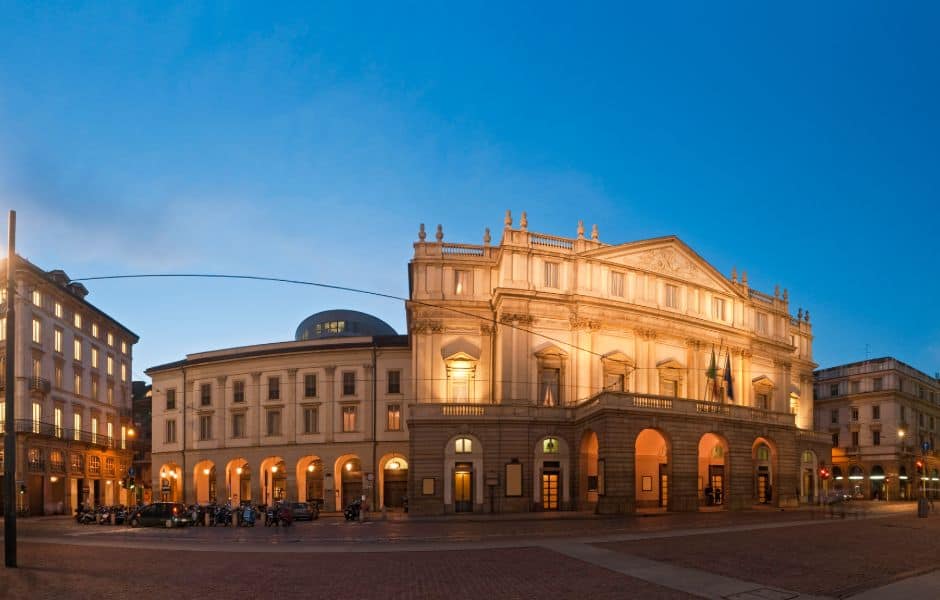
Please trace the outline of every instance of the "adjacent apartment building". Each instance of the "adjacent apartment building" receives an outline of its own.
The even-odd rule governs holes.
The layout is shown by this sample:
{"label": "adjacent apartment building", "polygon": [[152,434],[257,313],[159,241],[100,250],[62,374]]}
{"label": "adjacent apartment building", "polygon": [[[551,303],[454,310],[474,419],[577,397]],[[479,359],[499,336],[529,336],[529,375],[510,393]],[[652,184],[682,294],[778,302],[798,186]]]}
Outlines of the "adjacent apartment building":
{"label": "adjacent apartment building", "polygon": [[940,380],[891,357],[883,357],[820,370],[815,373],[816,423],[818,430],[828,430],[832,438],[832,489],[858,498],[899,499],[913,499],[925,494],[931,497],[940,497],[940,464],[936,444],[940,437]]}
{"label": "adjacent apartment building", "polygon": [[588,236],[579,222],[575,238],[531,232],[524,212],[517,226],[508,212],[500,242],[492,244],[488,229],[479,244],[445,242],[441,225],[430,240],[422,224],[408,268],[407,335],[398,335],[378,319],[352,311],[317,313],[300,326],[294,341],[190,354],[180,362],[153,367],[154,489],[168,499],[270,502],[278,498],[321,499],[328,510],[365,495],[376,506],[397,507],[407,495],[410,511],[424,514],[588,509],[607,513],[652,510],[690,511],[705,507],[791,506],[820,497],[819,466],[830,464],[830,436],[813,431],[812,329],[808,312],[791,313],[787,290],[764,293],[750,287],[746,272],[724,276],[675,236],[614,245],[600,241],[596,225]]}
{"label": "adjacent apartment building", "polygon": [[[15,381],[0,380],[0,388],[15,386],[15,431],[6,431],[5,407],[0,403],[0,433],[16,436],[17,509],[32,515],[71,513],[79,505],[128,503],[128,496],[120,484],[130,465],[132,350],[138,336],[87,300],[88,291],[82,283],[72,282],[62,270],[46,271],[16,255],[16,295],[11,299],[6,297],[6,260],[0,261],[0,273],[4,274],[0,302],[14,302],[16,318]],[[0,344],[0,377],[5,376],[5,348]],[[0,320],[0,339],[6,339],[5,309]]]}

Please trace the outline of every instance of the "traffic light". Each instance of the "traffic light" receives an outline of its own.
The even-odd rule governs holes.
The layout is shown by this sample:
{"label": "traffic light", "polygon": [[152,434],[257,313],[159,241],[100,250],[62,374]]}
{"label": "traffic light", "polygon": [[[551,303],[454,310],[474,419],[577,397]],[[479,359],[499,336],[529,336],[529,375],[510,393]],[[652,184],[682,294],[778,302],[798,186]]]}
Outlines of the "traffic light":
{"label": "traffic light", "polygon": [[828,480],[830,476],[830,474],[829,470],[825,467],[821,467],[819,470],[819,474],[820,478],[824,480]]}
{"label": "traffic light", "polygon": [[129,483],[128,488],[133,490],[134,488],[135,490],[135,479],[132,475],[132,477],[129,477]]}
{"label": "traffic light", "polygon": [[917,459],[915,463],[917,470],[922,470],[924,466],[924,461],[920,459]]}
{"label": "traffic light", "polygon": [[26,493],[26,488],[25,484],[21,484],[19,489],[19,493],[22,495]]}

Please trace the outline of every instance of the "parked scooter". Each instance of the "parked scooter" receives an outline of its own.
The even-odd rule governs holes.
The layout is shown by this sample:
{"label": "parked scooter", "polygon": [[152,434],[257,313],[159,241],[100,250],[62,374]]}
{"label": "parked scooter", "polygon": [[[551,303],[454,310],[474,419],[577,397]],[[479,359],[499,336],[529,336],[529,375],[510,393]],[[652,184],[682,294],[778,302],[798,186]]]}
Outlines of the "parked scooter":
{"label": "parked scooter", "polygon": [[266,507],[264,524],[266,527],[271,526],[279,526],[279,517],[277,507],[272,505]]}
{"label": "parked scooter", "polygon": [[362,504],[360,499],[356,499],[347,506],[344,511],[344,516],[347,521],[354,521],[359,519],[361,508],[361,504]]}
{"label": "parked scooter", "polygon": [[256,518],[256,512],[254,508],[250,505],[245,505],[242,509],[241,526],[254,527]]}

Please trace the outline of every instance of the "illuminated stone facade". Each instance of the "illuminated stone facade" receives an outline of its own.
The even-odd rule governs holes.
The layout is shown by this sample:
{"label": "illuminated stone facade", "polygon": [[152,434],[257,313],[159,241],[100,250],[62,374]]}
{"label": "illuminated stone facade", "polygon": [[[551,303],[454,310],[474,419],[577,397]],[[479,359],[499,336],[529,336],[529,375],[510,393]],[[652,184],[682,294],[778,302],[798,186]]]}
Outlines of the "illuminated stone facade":
{"label": "illuminated stone facade", "polygon": [[[760,502],[786,506],[818,498],[819,481],[800,474],[829,461],[829,435],[812,432],[812,332],[808,313],[790,314],[787,291],[764,294],[749,287],[746,273],[724,277],[675,236],[613,246],[600,242],[597,230],[571,238],[528,232],[525,214],[516,228],[508,214],[501,242],[493,245],[488,231],[482,244],[445,243],[440,226],[430,242],[422,225],[409,267],[408,336],[365,335],[342,337],[354,329],[331,310],[329,321],[304,323],[293,342],[201,353],[149,370],[154,386],[154,494],[187,501],[230,500],[267,502],[278,497],[322,500],[327,509],[339,508],[355,495],[364,494],[380,506],[399,507],[406,493],[412,512],[429,514],[466,511],[595,510],[605,513],[644,510],[694,510],[710,506],[740,508]],[[305,411],[315,407],[319,426],[310,434]],[[314,373],[319,387],[314,395],[305,393],[305,378]],[[345,411],[356,412],[354,429],[346,431]],[[347,371],[359,387],[343,391]],[[269,395],[272,378],[277,379],[277,397]]]}
{"label": "illuminated stone facade", "polygon": [[[17,507],[33,515],[69,513],[80,505],[128,504],[129,497],[122,485],[131,464],[131,395],[132,349],[139,337],[86,300],[87,290],[81,283],[71,282],[63,271],[45,271],[17,256],[15,382],[15,424],[17,439]],[[5,338],[6,322],[0,319],[0,337]],[[0,370],[3,390],[6,386],[4,365]],[[6,274],[5,260],[0,262],[0,273]],[[5,423],[4,409],[0,409],[0,423]]]}
{"label": "illuminated stone facade", "polygon": [[[815,375],[816,419],[817,429],[829,432],[832,438],[832,490],[858,498],[913,499],[925,493],[934,498],[940,497],[940,463],[936,444],[940,439],[940,381],[894,358],[885,357],[818,370]],[[924,466],[917,468],[918,460]]]}

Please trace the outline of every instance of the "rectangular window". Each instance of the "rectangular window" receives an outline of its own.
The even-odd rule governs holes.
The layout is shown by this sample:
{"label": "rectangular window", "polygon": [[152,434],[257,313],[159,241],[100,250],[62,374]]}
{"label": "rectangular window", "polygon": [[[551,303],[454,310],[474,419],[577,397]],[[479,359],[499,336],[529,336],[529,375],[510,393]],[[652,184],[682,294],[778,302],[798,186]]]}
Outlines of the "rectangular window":
{"label": "rectangular window", "polygon": [[851,381],[850,384],[850,393],[855,394],[861,393],[860,392],[860,382],[858,381]]}
{"label": "rectangular window", "polygon": [[266,414],[266,431],[268,436],[277,436],[281,435],[281,414],[280,410],[268,410]]}
{"label": "rectangular window", "polygon": [[834,397],[839,395],[839,385],[837,384],[831,384],[830,387],[830,397]]}
{"label": "rectangular window", "polygon": [[400,404],[390,404],[387,408],[387,431],[401,431],[401,409]]}
{"label": "rectangular window", "polygon": [[126,355],[128,353],[128,349],[127,342],[123,340],[122,340],[120,345],[121,347],[121,352]]}
{"label": "rectangular window", "polygon": [[[713,316],[714,318],[722,321],[726,319],[726,300],[721,298],[713,298],[712,306],[713,308]],[[791,337],[791,344],[793,344],[792,335]]]}
{"label": "rectangular window", "polygon": [[900,417],[900,422],[902,423],[906,423],[906,407],[902,405],[899,407]]}
{"label": "rectangular window", "polygon": [[32,362],[32,373],[33,377],[37,378],[41,378],[42,376],[41,360],[35,357]]}
{"label": "rectangular window", "polygon": [[166,410],[176,410],[176,390],[172,388],[166,390]]}
{"label": "rectangular window", "polygon": [[93,323],[92,326],[92,333],[93,337],[98,338],[99,336],[99,327],[97,323]]}
{"label": "rectangular window", "polygon": [[551,288],[559,288],[559,263],[551,262],[546,262],[544,265],[544,286]]}
{"label": "rectangular window", "polygon": [[466,270],[455,270],[455,295],[471,295],[472,291],[470,281],[470,271]]}
{"label": "rectangular window", "polygon": [[343,396],[351,396],[356,394],[356,386],[355,373],[347,371],[342,373],[343,389]]}
{"label": "rectangular window", "polygon": [[624,273],[612,271],[610,275],[610,296],[623,297],[625,293],[624,279],[625,281]]}
{"label": "rectangular window", "polygon": [[678,397],[678,388],[677,381],[665,379],[661,381],[661,395],[672,397]]}
{"label": "rectangular window", "polygon": [[99,353],[98,348],[92,346],[91,351],[91,367],[97,369],[99,366]]}
{"label": "rectangular window", "polygon": [[32,320],[32,339],[33,343],[40,344],[42,343],[42,323],[40,319],[34,317]]}
{"label": "rectangular window", "polygon": [[857,407],[852,407],[851,410],[851,420],[854,421],[858,421],[859,413],[859,411]]}
{"label": "rectangular window", "polygon": [[108,376],[113,376],[114,372],[114,359],[112,355],[108,355],[106,361],[106,372]]}
{"label": "rectangular window", "polygon": [[542,406],[560,406],[561,402],[560,393],[560,369],[554,368],[543,368],[540,372],[540,379],[539,404]]}
{"label": "rectangular window", "polygon": [[122,361],[121,366],[121,381],[123,382],[127,382],[127,365],[126,363]]}
{"label": "rectangular window", "polygon": [[81,439],[80,436],[82,424],[81,423],[82,419],[81,414],[82,413],[76,412],[73,415],[73,419],[74,439],[77,441]]}
{"label": "rectangular window", "polygon": [[758,408],[764,410],[769,410],[769,395],[765,393],[759,393],[756,395],[757,405]]}
{"label": "rectangular window", "polygon": [[679,308],[679,287],[671,284],[665,284],[664,293],[664,298],[665,306],[671,308]]}
{"label": "rectangular window", "polygon": [[880,418],[880,405],[873,405],[872,408],[872,419],[875,420],[879,420]]}
{"label": "rectangular window", "polygon": [[108,383],[107,388],[107,403],[112,406],[114,402],[114,387],[112,383]]}
{"label": "rectangular window", "polygon": [[343,432],[355,432],[357,425],[356,421],[357,419],[357,407],[353,406],[344,406],[342,410],[343,422]]}
{"label": "rectangular window", "polygon": [[756,315],[756,329],[757,333],[765,335],[769,333],[768,324],[768,316],[766,313],[758,312]]}
{"label": "rectangular window", "polygon": [[127,427],[122,425],[121,430],[121,444],[120,446],[122,450],[126,449]]}
{"label": "rectangular window", "polygon": [[113,423],[109,421],[106,428],[107,436],[107,443],[109,446],[113,445]]}
{"label": "rectangular window", "polygon": [[62,389],[63,385],[63,369],[61,365],[57,364],[54,367],[54,386],[59,389]]}
{"label": "rectangular window", "polygon": [[201,406],[207,406],[211,405],[212,401],[212,387],[210,383],[205,383],[200,385],[200,402]]}
{"label": "rectangular window", "polygon": [[54,307],[54,313],[57,318],[61,319],[63,316],[63,307],[61,303],[59,302],[55,302]]}
{"label": "rectangular window", "polygon": [[232,415],[232,438],[242,438],[246,437],[246,429],[245,427],[246,417],[244,413],[237,413]]}
{"label": "rectangular window", "polygon": [[75,339],[73,344],[74,360],[78,361],[82,361],[82,341],[79,339]]}
{"label": "rectangular window", "polygon": [[82,395],[82,378],[81,373],[76,372],[78,373],[74,373],[74,380],[73,382],[74,386],[73,390],[75,395]]}
{"label": "rectangular window", "polygon": [[832,436],[832,446],[835,447],[839,447],[839,433],[833,433]]}
{"label": "rectangular window", "polygon": [[306,374],[304,377],[304,397],[308,397],[308,398],[317,396],[317,374]]}
{"label": "rectangular window", "polygon": [[114,347],[114,338],[113,333],[109,332],[107,334],[107,345],[110,347]]}
{"label": "rectangular window", "polygon": [[919,425],[922,429],[923,428],[925,423],[924,418],[924,413],[923,415],[922,413],[918,415],[918,419]]}
{"label": "rectangular window", "polygon": [[853,431],[852,434],[852,446],[855,447],[859,446],[859,432],[857,431]]}
{"label": "rectangular window", "polygon": [[211,415],[199,415],[199,439],[204,441],[212,439],[212,419]]}
{"label": "rectangular window", "polygon": [[838,409],[832,409],[831,412],[831,424],[838,424],[839,420],[839,413]]}
{"label": "rectangular window", "polygon": [[873,431],[872,434],[872,442],[874,446],[879,446],[880,444],[880,431]]}
{"label": "rectangular window", "polygon": [[54,407],[54,419],[55,437],[61,438],[63,434],[63,411],[61,407]]}
{"label": "rectangular window", "polygon": [[387,394],[401,394],[401,371],[397,370],[392,370],[387,372]]}
{"label": "rectangular window", "polygon": [[[0,433],[4,433],[5,431],[6,416],[5,415],[5,402],[0,402]],[[2,464],[2,461],[0,461],[0,464]]]}
{"label": "rectangular window", "polygon": [[32,293],[32,303],[37,307],[42,307],[42,296],[40,291],[34,290]]}
{"label": "rectangular window", "polygon": [[0,341],[5,341],[6,337],[6,317],[0,317]]}
{"label": "rectangular window", "polygon": [[32,415],[33,433],[40,433],[40,426],[42,418],[42,407],[41,403],[37,402],[32,402]]}
{"label": "rectangular window", "polygon": [[91,435],[92,443],[97,443],[98,423],[98,418],[93,416],[91,419]]}
{"label": "rectangular window", "polygon": [[303,432],[306,434],[313,434],[318,433],[318,409],[315,407],[305,407],[303,410],[304,427]]}
{"label": "rectangular window", "polygon": [[176,443],[176,420],[168,420],[165,424],[165,443]]}
{"label": "rectangular window", "polygon": [[73,317],[73,321],[74,327],[80,330],[82,327],[82,315],[78,312],[76,311]]}
{"label": "rectangular window", "polygon": [[63,353],[63,339],[64,333],[62,329],[58,328],[54,328],[54,351],[59,354]]}
{"label": "rectangular window", "polygon": [[245,400],[245,382],[242,380],[235,380],[233,383],[233,403],[243,403]]}
{"label": "rectangular window", "polygon": [[280,378],[275,376],[276,377],[268,377],[268,400],[277,400],[280,398],[279,389]]}

